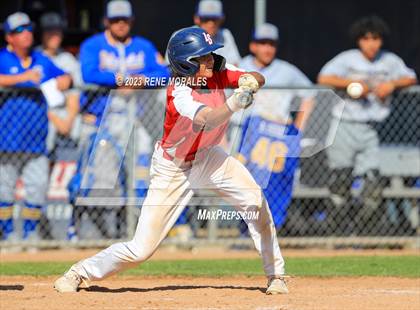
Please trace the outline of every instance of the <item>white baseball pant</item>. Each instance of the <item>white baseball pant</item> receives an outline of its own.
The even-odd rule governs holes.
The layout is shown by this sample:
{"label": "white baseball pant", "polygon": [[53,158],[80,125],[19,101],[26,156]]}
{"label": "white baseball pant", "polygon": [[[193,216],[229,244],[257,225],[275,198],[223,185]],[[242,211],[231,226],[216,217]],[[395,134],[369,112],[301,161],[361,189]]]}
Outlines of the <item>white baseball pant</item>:
{"label": "white baseball pant", "polygon": [[268,206],[260,188],[246,168],[237,160],[227,154],[218,146],[213,147],[201,153],[203,158],[196,159],[191,166],[186,165],[178,166],[173,162],[164,158],[162,148],[157,144],[152,158],[151,173],[151,182],[147,196],[142,207],[135,234],[131,241],[114,244],[91,257],[81,261],[74,267],[79,274],[87,280],[100,280],[122,270],[138,264],[148,259],[155,251],[160,243],[165,237],[193,195],[194,188],[207,188],[214,189],[235,206],[238,211],[252,211],[259,210],[258,220],[247,220],[248,227],[256,248],[263,260],[264,271],[267,276],[279,276],[284,275],[284,262],[277,239],[272,217]]}

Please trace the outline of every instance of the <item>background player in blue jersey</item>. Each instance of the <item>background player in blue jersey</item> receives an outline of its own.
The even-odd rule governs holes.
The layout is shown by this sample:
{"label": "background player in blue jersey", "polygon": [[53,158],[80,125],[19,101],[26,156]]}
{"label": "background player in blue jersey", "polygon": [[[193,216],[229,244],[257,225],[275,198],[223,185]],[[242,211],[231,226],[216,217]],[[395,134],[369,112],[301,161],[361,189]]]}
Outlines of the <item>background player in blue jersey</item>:
{"label": "background player in blue jersey", "polygon": [[[106,30],[87,39],[81,44],[80,56],[82,75],[84,82],[103,86],[118,87],[116,78],[120,77],[124,78],[129,76],[144,77],[168,77],[169,73],[167,69],[163,64],[162,57],[150,41],[142,37],[130,35],[133,19],[132,10],[130,2],[122,0],[115,0],[108,3],[105,21]],[[96,100],[86,107],[87,101],[82,102],[82,108],[97,117],[98,124],[104,110],[107,98],[99,98],[102,100]]]}
{"label": "background player in blue jersey", "polygon": [[[123,81],[128,77],[135,77],[139,80],[152,77],[159,78],[170,76],[166,66],[162,65],[162,57],[150,41],[142,37],[130,35],[133,19],[132,8],[130,2],[121,0],[116,0],[108,2],[104,21],[106,30],[87,39],[81,44],[80,58],[83,82],[113,88],[121,86],[116,81]],[[136,181],[137,192],[138,196],[144,196],[147,189],[147,174],[140,171],[148,171],[152,139],[138,120],[144,112],[144,100],[150,100],[150,93],[143,95],[138,93],[134,96],[100,94],[96,93],[93,99],[86,95],[82,95],[81,102],[81,110],[84,115],[84,128],[81,140],[83,145],[95,141],[88,135],[96,132],[99,127],[101,137],[110,137],[109,145],[114,145],[124,149],[131,131],[129,118],[132,113],[129,109],[135,103],[136,131],[136,170],[140,176]],[[101,164],[96,164],[90,172],[89,177],[89,184],[85,184],[80,176],[76,179],[81,181],[83,187],[99,187],[106,182],[104,171],[108,171],[107,175],[113,175],[115,171],[110,171],[111,167],[119,168],[119,163],[115,164],[106,161]],[[125,232],[125,208],[121,207],[117,213],[118,222],[117,237],[122,237]],[[115,160],[121,160],[120,149],[109,150]],[[98,211],[96,219],[101,227],[105,224],[102,211]],[[99,156],[100,149],[85,145],[84,149],[92,149],[92,156]],[[69,238],[74,237],[74,228],[72,225],[69,230]],[[125,183],[118,186],[124,187]],[[73,190],[78,186],[72,186]]]}
{"label": "background player in blue jersey", "polygon": [[[304,90],[286,90],[264,89],[255,96],[256,104],[252,114],[248,115],[242,129],[242,137],[239,149],[239,157],[245,164],[257,182],[263,189],[271,209],[276,229],[281,228],[286,219],[287,211],[292,195],[294,175],[299,163],[301,129],[302,131],[312,108],[313,102],[309,92]],[[266,78],[266,87],[299,88],[311,87],[312,83],[297,67],[285,61],[275,58],[277,50],[278,34],[278,28],[271,24],[265,23],[255,29],[250,47],[251,55],[246,56],[240,63],[240,69],[261,72]],[[297,96],[304,97],[294,121],[291,120],[290,112],[292,101]],[[241,234],[245,234],[246,226],[240,225]]]}
{"label": "background player in blue jersey", "polygon": [[[366,226],[366,222],[372,213],[379,205],[383,186],[380,178],[378,157],[379,147],[379,140],[375,124],[384,121],[391,111],[389,96],[397,89],[416,84],[416,76],[414,71],[408,68],[400,57],[393,53],[382,49],[384,39],[388,32],[388,27],[382,19],[376,16],[369,16],[356,21],[351,28],[351,35],[357,48],[347,50],[342,52],[326,63],[319,74],[318,83],[340,89],[346,89],[350,83],[359,83],[362,88],[361,96],[352,98],[347,95],[344,99],[345,103],[342,116],[339,105],[332,110],[332,123],[330,135],[334,140],[333,144],[327,149],[328,162],[332,172],[330,183],[331,199],[334,204],[337,213],[334,218],[337,223],[349,224],[348,218],[363,217],[364,221],[354,220],[362,230]],[[364,185],[361,196],[365,207],[359,212],[360,207],[352,208],[349,203],[351,196],[350,189],[355,176],[362,177]],[[352,233],[354,229],[349,229],[347,233]],[[341,227],[345,233],[346,227]]]}
{"label": "background player in blue jersey", "polygon": [[[14,230],[12,215],[16,182],[21,175],[25,189],[25,201],[22,213],[23,220],[23,239],[32,239],[40,218],[43,206],[45,206],[48,181],[49,162],[46,156],[46,140],[48,129],[47,104],[43,96],[39,93],[28,94],[16,92],[10,93],[9,98],[5,100],[0,107],[0,214],[0,229],[4,239],[11,239]],[[0,87],[37,88],[43,83],[55,78],[59,90],[68,89],[71,83],[71,78],[58,68],[44,55],[40,52],[32,50],[33,38],[31,21],[25,13],[17,12],[7,17],[4,26],[8,45],[0,50]]]}

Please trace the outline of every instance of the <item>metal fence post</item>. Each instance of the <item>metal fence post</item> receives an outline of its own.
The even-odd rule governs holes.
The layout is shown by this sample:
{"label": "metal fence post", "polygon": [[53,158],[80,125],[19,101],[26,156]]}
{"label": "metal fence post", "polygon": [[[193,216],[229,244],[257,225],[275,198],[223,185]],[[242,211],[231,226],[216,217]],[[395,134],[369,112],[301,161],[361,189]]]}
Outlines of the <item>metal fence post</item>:
{"label": "metal fence post", "polygon": [[255,0],[254,4],[255,10],[255,15],[254,19],[255,27],[256,27],[266,22],[266,0]]}
{"label": "metal fence post", "polygon": [[127,103],[128,113],[128,123],[129,137],[128,141],[126,158],[127,180],[127,204],[126,206],[127,210],[126,214],[127,218],[127,237],[130,238],[134,235],[136,227],[137,218],[136,205],[135,178],[135,152],[136,148],[135,141],[136,110],[136,97],[132,96]]}

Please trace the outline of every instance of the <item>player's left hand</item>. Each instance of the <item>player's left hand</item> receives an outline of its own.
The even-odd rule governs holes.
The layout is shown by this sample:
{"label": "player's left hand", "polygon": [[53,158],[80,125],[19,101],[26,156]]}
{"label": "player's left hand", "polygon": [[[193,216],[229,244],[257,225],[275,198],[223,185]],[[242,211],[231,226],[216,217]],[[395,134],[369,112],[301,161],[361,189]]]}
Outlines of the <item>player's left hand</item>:
{"label": "player's left hand", "polygon": [[252,74],[246,73],[239,77],[238,84],[240,88],[242,87],[251,89],[254,94],[259,88],[259,84],[255,77]]}
{"label": "player's left hand", "polygon": [[236,112],[242,109],[247,109],[253,102],[253,92],[251,88],[244,86],[238,87],[240,88],[235,89],[233,94],[226,100],[226,103],[229,108],[232,112]]}
{"label": "player's left hand", "polygon": [[395,90],[395,85],[390,81],[386,82],[381,83],[375,87],[373,91],[377,97],[381,98],[379,99],[384,99],[389,95]]}

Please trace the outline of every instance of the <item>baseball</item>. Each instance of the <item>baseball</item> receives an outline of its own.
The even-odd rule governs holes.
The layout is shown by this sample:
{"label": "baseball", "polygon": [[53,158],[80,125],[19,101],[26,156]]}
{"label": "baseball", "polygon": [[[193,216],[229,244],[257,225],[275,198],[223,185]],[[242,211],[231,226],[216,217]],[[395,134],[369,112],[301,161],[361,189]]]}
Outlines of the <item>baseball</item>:
{"label": "baseball", "polygon": [[360,83],[354,82],[348,85],[346,90],[347,90],[348,95],[353,98],[356,99],[360,98],[363,92],[363,87]]}

